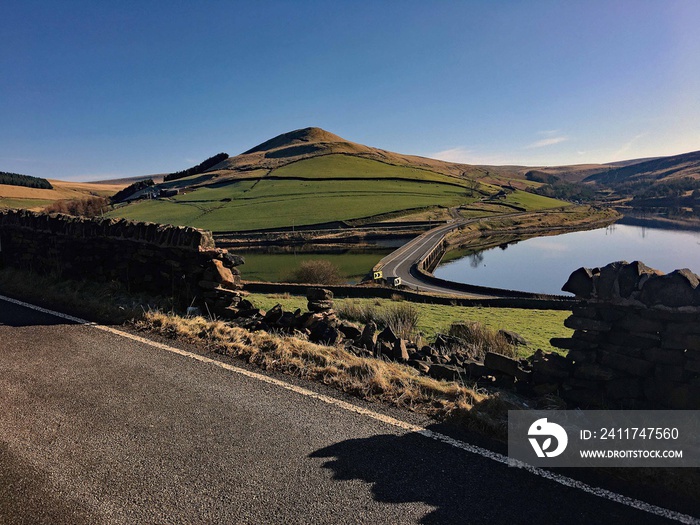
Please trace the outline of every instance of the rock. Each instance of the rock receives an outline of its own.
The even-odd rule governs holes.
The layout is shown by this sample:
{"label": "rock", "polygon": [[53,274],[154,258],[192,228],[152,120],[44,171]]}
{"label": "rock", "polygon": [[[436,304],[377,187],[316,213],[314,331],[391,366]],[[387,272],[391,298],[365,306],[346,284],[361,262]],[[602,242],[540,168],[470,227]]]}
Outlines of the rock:
{"label": "rock", "polygon": [[606,300],[611,300],[620,297],[618,278],[620,271],[629,264],[627,261],[617,261],[607,265],[600,269],[600,274],[596,286],[596,295],[599,299]]}
{"label": "rock", "polygon": [[388,343],[387,341],[381,340],[377,340],[374,349],[374,355],[378,358],[382,358],[393,359],[393,348],[392,344]]}
{"label": "rock", "polygon": [[518,361],[494,352],[486,352],[484,359],[484,365],[488,368],[515,377],[520,380],[528,380],[530,373],[522,369]]}
{"label": "rock", "polygon": [[594,319],[573,316],[569,316],[564,322],[564,326],[576,330],[581,330],[605,332],[611,329],[610,323]]}
{"label": "rock", "polygon": [[227,252],[222,255],[222,259],[224,266],[228,268],[233,268],[245,264],[245,259],[241,256],[233,254]]}
{"label": "rock", "polygon": [[465,375],[465,370],[459,367],[453,365],[431,364],[428,375],[434,379],[450,381],[460,381]]}
{"label": "rock", "polygon": [[362,335],[362,331],[355,325],[346,321],[343,321],[337,326],[338,330],[342,333],[345,339],[351,340],[355,342],[360,341]]}
{"label": "rock", "polygon": [[330,301],[334,298],[332,291],[326,289],[320,288],[308,288],[306,295],[308,301]]}
{"label": "rock", "polygon": [[659,364],[655,365],[654,377],[662,380],[677,381],[683,381],[685,374],[685,370],[683,366],[679,365]]}
{"label": "rock", "polygon": [[588,350],[596,348],[598,344],[589,342],[578,339],[568,338],[550,338],[550,344],[555,347],[572,351],[575,350]]}
{"label": "rock", "polygon": [[249,300],[245,299],[244,299],[238,304],[239,309],[245,310],[254,308],[254,305]]}
{"label": "rock", "polygon": [[592,269],[581,267],[573,272],[569,277],[567,281],[562,288],[563,291],[572,293],[578,297],[586,299],[593,297],[594,293],[593,278],[594,273]]}
{"label": "rock", "polygon": [[264,317],[264,321],[269,324],[275,324],[281,319],[284,314],[281,304],[277,304],[266,313]]}
{"label": "rock", "polygon": [[456,337],[443,334],[438,334],[436,337],[435,342],[433,346],[440,351],[444,353],[448,351],[458,347],[462,347],[466,346],[466,342],[462,339]]}
{"label": "rock", "polygon": [[600,365],[596,363],[578,363],[574,368],[573,374],[576,378],[593,381],[609,381],[618,377],[619,377],[619,373],[617,373],[611,369]]}
{"label": "rock", "polygon": [[308,310],[315,312],[322,312],[329,311],[333,309],[333,301],[329,300],[319,300],[315,301],[309,301],[307,304]]}
{"label": "rock", "polygon": [[622,347],[630,347],[633,349],[637,349],[650,348],[659,346],[661,338],[658,334],[648,333],[632,333],[615,330],[610,332],[607,338],[610,343]]}
{"label": "rock", "polygon": [[684,350],[680,349],[646,348],[642,350],[642,354],[645,360],[660,364],[681,365],[685,363],[686,359]]}
{"label": "rock", "polygon": [[284,312],[282,316],[278,319],[276,323],[279,327],[287,329],[292,327],[295,322],[295,317],[293,313],[289,312]]}
{"label": "rock", "polygon": [[377,338],[376,335],[377,325],[371,320],[364,328],[361,335],[360,341],[360,345],[365,348],[369,350],[373,349],[376,343]]}
{"label": "rock", "polygon": [[331,346],[342,340],[342,336],[340,332],[328,322],[322,320],[317,322],[312,328],[308,339],[312,342]]}
{"label": "rock", "polygon": [[633,357],[601,350],[599,353],[600,363],[603,365],[611,368],[631,375],[643,377],[649,375],[654,365],[647,361]]}
{"label": "rock", "polygon": [[660,304],[665,306],[674,307],[689,306],[693,305],[695,297],[695,291],[700,281],[697,275],[696,275],[688,269],[676,270],[666,275],[655,275],[649,278],[644,284],[640,293],[640,300],[644,303],[651,306]]}
{"label": "rock", "polygon": [[236,279],[233,275],[230,269],[226,268],[221,260],[214,259],[210,262],[212,262],[214,273],[214,278],[219,284],[225,288],[229,288],[231,289],[237,287]]}
{"label": "rock", "polygon": [[381,340],[393,344],[398,338],[391,328],[387,326],[382,332],[378,335],[377,340]]}
{"label": "rock", "polygon": [[660,271],[649,267],[639,261],[634,261],[620,269],[617,279],[620,296],[624,298],[630,298],[639,291],[648,278],[654,275],[662,275]]}
{"label": "rock", "polygon": [[567,360],[571,361],[575,363],[590,363],[595,362],[597,355],[595,351],[596,350],[575,349],[569,351],[566,356]]}
{"label": "rock", "polygon": [[393,359],[400,362],[406,362],[409,358],[405,340],[401,339],[397,339],[394,343],[393,348]]}
{"label": "rock", "polygon": [[622,329],[632,333],[638,332],[651,333],[656,333],[662,330],[664,325],[661,322],[648,319],[634,313],[629,313],[615,323],[616,328]]}
{"label": "rock", "polygon": [[700,335],[696,334],[688,334],[678,333],[674,331],[666,331],[662,334],[661,341],[661,347],[665,349],[676,349],[694,351],[700,351]]}
{"label": "rock", "polygon": [[515,332],[501,329],[497,331],[509,344],[526,346],[528,343],[526,339],[519,334]]}
{"label": "rock", "polygon": [[546,354],[538,350],[533,356],[532,360],[533,376],[533,380],[538,383],[556,382],[569,377],[571,369],[571,363],[565,358],[557,354],[552,353]]}
{"label": "rock", "polygon": [[424,374],[428,374],[431,365],[424,361],[413,359],[408,359],[410,360],[406,363],[410,366],[414,368],[420,372]]}
{"label": "rock", "polygon": [[605,386],[605,395],[615,400],[624,399],[628,399],[641,398],[643,395],[642,380],[635,378],[620,378],[613,381],[609,381]]}

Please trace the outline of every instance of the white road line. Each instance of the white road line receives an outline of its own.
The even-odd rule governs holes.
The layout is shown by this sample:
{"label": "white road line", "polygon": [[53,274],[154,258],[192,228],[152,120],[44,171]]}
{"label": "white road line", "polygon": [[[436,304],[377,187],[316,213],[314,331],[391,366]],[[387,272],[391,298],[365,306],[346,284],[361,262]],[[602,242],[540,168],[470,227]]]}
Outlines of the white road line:
{"label": "white road line", "polygon": [[[453,438],[448,436],[365,408],[257,373],[209,358],[160,343],[110,327],[90,322],[83,319],[40,307],[29,303],[0,295],[1,300],[80,324],[87,325],[100,330],[166,351],[219,367],[223,369],[285,389],[296,393],[384,423],[397,428],[422,435],[460,449],[500,463],[510,465],[515,463],[506,456]],[[654,505],[601,488],[589,485],[569,477],[560,475],[546,470],[517,462],[516,466],[522,468],[532,474],[581,491],[593,495],[651,514],[673,520],[685,524],[700,524],[700,519],[692,516]]]}

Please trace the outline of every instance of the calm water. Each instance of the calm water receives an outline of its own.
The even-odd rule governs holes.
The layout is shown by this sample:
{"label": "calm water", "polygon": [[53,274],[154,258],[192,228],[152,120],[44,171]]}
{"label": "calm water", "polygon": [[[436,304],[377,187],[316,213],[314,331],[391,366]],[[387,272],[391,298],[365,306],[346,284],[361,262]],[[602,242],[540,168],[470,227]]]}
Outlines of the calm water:
{"label": "calm water", "polygon": [[539,293],[561,294],[561,288],[573,271],[582,266],[596,267],[620,260],[634,261],[639,260],[652,267],[667,273],[679,268],[688,268],[700,274],[700,232],[670,230],[617,224],[605,228],[546,237],[535,238],[508,245],[487,250],[443,263],[435,271],[436,277],[459,282]]}

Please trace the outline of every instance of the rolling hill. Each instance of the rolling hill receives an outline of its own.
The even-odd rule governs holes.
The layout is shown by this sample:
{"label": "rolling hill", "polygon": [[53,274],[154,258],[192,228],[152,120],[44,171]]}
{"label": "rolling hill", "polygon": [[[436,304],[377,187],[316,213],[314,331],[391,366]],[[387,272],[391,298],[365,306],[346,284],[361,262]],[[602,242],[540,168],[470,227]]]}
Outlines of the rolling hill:
{"label": "rolling hill", "polygon": [[[114,209],[110,216],[177,224],[185,224],[218,231],[240,231],[314,224],[335,221],[362,220],[421,214],[429,210],[465,205],[501,193],[501,187],[485,182],[486,172],[474,166],[394,153],[350,142],[319,128],[306,128],[277,136],[234,157],[230,157],[207,171],[157,185],[156,189],[171,190],[167,199],[143,200]],[[502,212],[516,209],[558,207],[566,203],[529,194],[525,199],[520,190],[510,189],[495,206],[503,206]]]}
{"label": "rolling hill", "polygon": [[585,178],[583,182],[593,182],[604,185],[614,185],[621,182],[628,182],[642,179],[654,182],[668,181],[686,177],[700,180],[700,151],[678,155],[644,160],[628,165],[615,166],[603,172],[591,175]]}

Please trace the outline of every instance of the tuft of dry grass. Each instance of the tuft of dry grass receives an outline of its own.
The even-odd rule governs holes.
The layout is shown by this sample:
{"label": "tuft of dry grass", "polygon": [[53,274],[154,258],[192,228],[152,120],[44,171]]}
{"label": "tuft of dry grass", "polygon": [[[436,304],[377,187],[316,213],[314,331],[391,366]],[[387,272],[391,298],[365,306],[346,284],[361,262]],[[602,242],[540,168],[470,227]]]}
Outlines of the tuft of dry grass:
{"label": "tuft of dry grass", "polygon": [[498,418],[492,410],[482,412],[473,408],[484,403],[488,398],[486,394],[453,382],[438,381],[418,374],[415,369],[397,363],[355,356],[340,346],[329,347],[313,344],[296,337],[257,332],[253,333],[218,320],[208,320],[202,317],[186,318],[150,310],[134,323],[137,328],[193,343],[210,351],[243,359],[264,369],[279,371],[307,379],[319,381],[366,400],[379,401],[438,417],[456,417],[471,426],[501,436],[505,433],[507,409],[501,411]]}
{"label": "tuft of dry grass", "polygon": [[448,331],[448,335],[461,339],[465,342],[465,346],[462,350],[466,351],[473,359],[482,360],[487,352],[493,352],[513,358],[517,358],[517,350],[515,346],[510,344],[502,335],[478,322],[458,322],[452,324]]}
{"label": "tuft of dry grass", "polygon": [[406,302],[402,302],[390,305],[381,313],[380,318],[383,324],[388,327],[399,337],[403,339],[415,339],[419,317],[419,311],[412,303]]}
{"label": "tuft of dry grass", "polygon": [[378,310],[374,304],[370,304],[365,301],[350,300],[346,300],[336,306],[336,311],[340,318],[355,322],[366,324],[371,321],[378,322],[379,318]]}

